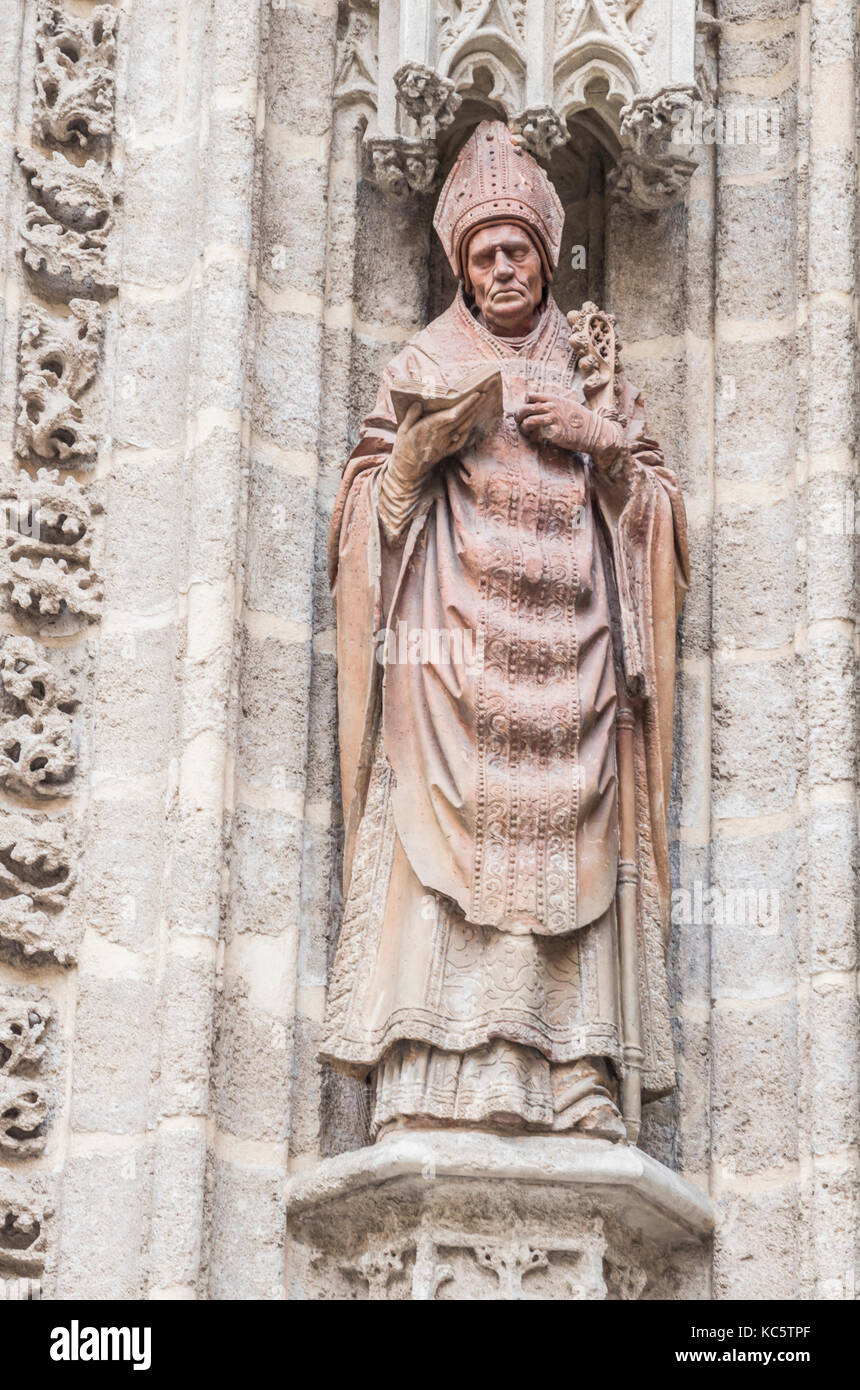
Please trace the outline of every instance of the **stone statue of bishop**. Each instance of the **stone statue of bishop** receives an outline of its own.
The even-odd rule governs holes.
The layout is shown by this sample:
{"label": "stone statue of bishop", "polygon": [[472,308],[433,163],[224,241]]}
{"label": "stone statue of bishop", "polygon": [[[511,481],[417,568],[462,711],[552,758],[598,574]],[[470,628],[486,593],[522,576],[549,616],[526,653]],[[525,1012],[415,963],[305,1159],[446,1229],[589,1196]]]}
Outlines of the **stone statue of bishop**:
{"label": "stone statue of bishop", "polygon": [[[460,284],[452,306],[414,338],[384,371],[378,397],[343,476],[331,532],[330,565],[338,628],[340,750],[345,820],[345,911],[328,998],[322,1057],[345,1072],[373,1080],[372,1138],[406,1127],[576,1133],[617,1141],[636,1134],[621,1099],[626,1076],[646,1100],[669,1093],[675,1081],[665,960],[670,896],[666,822],[672,747],[675,626],[687,580],[684,510],[677,481],[648,432],[642,398],[618,372],[609,408],[591,408],[587,388],[596,364],[549,293],[561,243],[563,209],[547,176],[501,122],[482,122],[468,138],[441,193],[434,224]],[[484,390],[468,391],[446,409],[437,400],[483,366],[501,377],[500,409],[488,424]],[[394,398],[410,385],[438,408],[423,408],[419,395],[398,421]],[[630,756],[620,760],[621,710],[626,712]],[[624,930],[621,915],[621,881],[629,886]]]}

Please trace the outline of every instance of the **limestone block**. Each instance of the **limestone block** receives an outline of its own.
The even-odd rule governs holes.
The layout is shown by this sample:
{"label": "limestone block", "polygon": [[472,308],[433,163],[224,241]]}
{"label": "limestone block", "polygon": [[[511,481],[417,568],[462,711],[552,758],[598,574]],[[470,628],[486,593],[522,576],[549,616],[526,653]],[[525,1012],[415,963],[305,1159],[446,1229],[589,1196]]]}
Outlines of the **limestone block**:
{"label": "limestone block", "polygon": [[719,477],[744,482],[786,483],[793,477],[796,448],[798,393],[794,363],[797,346],[794,332],[762,342],[724,340],[717,345],[716,411],[716,467]]}
{"label": "limestone block", "polygon": [[267,116],[278,125],[302,135],[321,136],[327,132],[331,119],[331,86],[334,58],[335,16],[317,13],[311,7],[288,0],[283,7],[273,11],[270,17],[269,38],[269,81],[267,87]]}
{"label": "limestone block", "polygon": [[793,311],[795,304],[796,176],[791,173],[765,184],[741,185],[723,184],[717,239],[717,264],[720,270],[717,289],[717,309],[728,318],[751,319],[785,315]]}
{"label": "limestone block", "polygon": [[793,986],[796,967],[797,896],[796,881],[796,832],[791,829],[778,834],[739,839],[720,836],[713,841],[708,919],[712,924],[712,990],[716,997],[743,997],[784,993]]}
{"label": "limestone block", "polygon": [[625,1300],[671,1296],[701,1297],[713,1214],[706,1193],[636,1149],[572,1137],[503,1138],[489,1135],[431,1131],[390,1136],[376,1145],[325,1160],[288,1183],[288,1221],[293,1241],[291,1298],[522,1300]]}
{"label": "limestone block", "polygon": [[134,130],[141,133],[170,129],[187,124],[194,114],[195,79],[201,63],[196,17],[197,6],[188,7],[183,0],[163,0],[156,11],[149,7],[134,8],[125,21],[129,54],[127,102]]}
{"label": "limestone block", "polygon": [[[144,465],[135,457],[122,456],[112,461],[109,482],[109,510],[104,547],[103,570],[111,602],[120,613],[154,614],[173,605],[187,555],[182,539],[182,458],[178,449],[148,457]],[[130,630],[127,636],[129,649],[136,639]],[[140,542],[145,534],[146,544]]]}
{"label": "limestone block", "polygon": [[810,944],[810,966],[813,971],[855,969],[857,961],[854,888],[857,865],[857,813],[854,804],[811,806],[808,819],[809,869],[808,898],[808,913]]}
{"label": "limestone block", "polygon": [[58,1270],[57,1297],[76,1299],[138,1299],[144,1296],[144,1252],[151,1195],[151,1159],[142,1145],[134,1144],[115,1153],[74,1153],[65,1160],[62,1191],[63,1257]]}
{"label": "limestone block", "polygon": [[146,1128],[149,1111],[149,1086],[154,1032],[152,987],[148,980],[139,978],[101,978],[81,975],[75,1029],[75,1048],[71,1105],[71,1121],[75,1130],[137,1135]]}
{"label": "limestone block", "polygon": [[759,1003],[723,1004],[714,1011],[712,1020],[713,1062],[711,1102],[714,1157],[725,1175],[749,1174],[786,1165],[797,1159],[798,1137],[797,1067],[798,1063],[797,1022],[793,999],[762,999]]}
{"label": "limestone block", "polygon": [[303,873],[303,825],[300,819],[281,811],[238,806],[234,814],[231,838],[231,888],[230,933],[251,931],[278,936],[287,923],[297,921]]}
{"label": "limestone block", "polygon": [[853,554],[860,522],[855,495],[855,482],[851,474],[832,471],[810,478],[804,492],[806,527],[806,612],[809,623],[825,619],[851,617],[854,611],[854,577]]}
{"label": "limestone block", "polygon": [[215,957],[184,955],[170,951],[165,964],[159,1008],[160,1029],[162,1041],[157,1105],[159,1116],[184,1115],[206,1115],[209,1107],[209,1066],[212,1043],[212,1003],[215,993]]}
{"label": "limestone block", "polygon": [[[711,1056],[710,1029],[706,1015],[680,1007],[673,1026],[673,1036],[675,1044],[678,1090],[670,1099],[672,1119],[671,1153],[674,1167],[688,1173],[706,1173],[711,1165]],[[653,1107],[645,1106],[646,1112]]]}
{"label": "limestone block", "polygon": [[[792,641],[795,625],[795,537],[796,515],[793,496],[768,506],[760,502],[724,504],[716,509],[713,521],[713,639],[718,646],[776,648]],[[750,557],[767,553],[769,560],[767,567],[749,564]]]}
{"label": "limestone block", "polygon": [[[703,134],[718,141],[717,157],[720,175],[725,178],[752,176],[756,180],[767,180],[768,172],[777,178],[794,160],[798,137],[798,97],[796,71],[791,58],[778,75],[755,77],[738,75],[734,80],[740,90],[731,90],[732,78],[723,84],[722,53],[741,55],[746,67],[772,67],[786,47],[795,44],[794,36],[790,34],[766,43],[751,43],[742,47],[728,45],[721,51],[720,68],[721,88],[719,102],[714,109],[707,107],[703,117]],[[769,51],[770,58],[762,63],[761,54]]]}
{"label": "limestone block", "polygon": [[176,634],[173,624],[143,627],[135,631],[133,644],[124,633],[103,633],[100,646],[99,683],[94,715],[94,740],[96,767],[100,776],[125,780],[137,774],[151,775],[166,768],[171,756],[175,725],[174,705]]}
{"label": "limestone block", "polygon": [[[221,886],[222,860],[221,841],[222,819],[221,810],[186,807],[176,822],[171,847],[172,858],[170,882],[169,917],[172,930],[183,934],[208,937],[214,940],[218,938],[221,915]],[[210,772],[211,760],[204,741],[202,756],[204,777]],[[191,776],[188,799],[193,801],[197,795]]]}
{"label": "limestone block", "polygon": [[809,671],[815,682],[814,696],[809,713],[809,781],[812,786],[853,779],[856,752],[855,677],[856,658],[850,633],[825,629],[812,630],[808,641],[806,659]]}
{"label": "limestone block", "polygon": [[716,660],[713,669],[713,759],[714,777],[713,812],[717,818],[755,817],[786,809],[794,799],[797,777],[795,763],[790,754],[796,730],[794,682],[795,661],[791,657],[757,664]]}
{"label": "limestone block", "polygon": [[856,1042],[860,1025],[860,1005],[850,979],[833,981],[813,978],[809,998],[807,1025],[812,1063],[817,1084],[811,1086],[810,1117],[813,1152],[817,1154],[841,1152],[847,1144],[857,1143],[860,1090],[856,1060]]}
{"label": "limestone block", "polygon": [[327,187],[328,170],[322,159],[293,157],[275,141],[266,150],[265,171],[265,193],[261,207],[260,236],[260,271],[262,279],[273,288],[294,288],[309,294],[321,295],[325,292],[327,258],[330,253],[326,235]]}
{"label": "limestone block", "polygon": [[124,180],[124,230],[122,260],[123,278],[147,286],[178,285],[191,271],[195,256],[196,184],[198,173],[198,136],[193,130],[167,144],[159,143],[157,148],[130,146],[127,156]]}
{"label": "limestone block", "polygon": [[[686,214],[682,204],[651,213],[638,213],[623,202],[612,200],[609,211],[610,259],[608,269],[607,296],[613,306],[624,305],[623,320],[619,321],[620,334],[626,343],[637,343],[641,340],[682,334],[685,326],[685,306],[680,287],[683,274],[686,231]],[[641,265],[649,265],[649,275],[641,276]],[[679,292],[672,293],[669,286],[675,286]]]}
{"label": "limestone block", "polygon": [[857,1294],[856,1253],[856,1215],[860,1193],[856,1165],[847,1156],[836,1163],[829,1163],[815,1172],[811,1185],[812,1191],[804,1194],[811,1207],[811,1223],[815,1232],[815,1288],[809,1292],[817,1299],[856,1301]]}
{"label": "limestone block", "polygon": [[311,650],[309,643],[283,641],[274,636],[259,640],[245,632],[242,643],[243,663],[241,695],[244,717],[239,729],[237,755],[237,771],[242,778],[259,787],[269,787],[277,791],[290,791],[302,787],[306,748],[307,696]]}
{"label": "limestone block", "polygon": [[816,216],[810,219],[810,260],[818,284],[827,285],[829,290],[851,293],[853,284],[852,238],[844,232],[852,226],[855,208],[853,189],[856,177],[855,158],[852,151],[838,149],[830,151],[822,151],[816,156],[815,175]]}
{"label": "limestone block", "polygon": [[187,407],[185,383],[187,379],[191,329],[190,292],[165,301],[141,302],[130,299],[123,300],[115,370],[117,386],[113,419],[115,442],[121,446],[168,449],[184,439]]}
{"label": "limestone block", "polygon": [[852,381],[855,346],[853,319],[849,305],[844,298],[836,297],[835,301],[823,296],[814,298],[809,309],[809,326],[811,338],[809,365],[809,413],[808,446],[814,452],[843,448],[854,432],[854,399],[852,390],[834,390],[834,382],[843,383]]}
{"label": "limestone block", "polygon": [[159,1131],[155,1142],[153,1196],[152,1201],[153,1219],[149,1260],[149,1283],[157,1289],[194,1286],[198,1279],[201,1254],[202,1220],[201,1199],[204,1183],[206,1148],[203,1134],[193,1129],[172,1129]]}
{"label": "limestone block", "polygon": [[140,789],[134,797],[96,798],[93,803],[87,846],[87,923],[110,940],[130,950],[144,950],[152,945],[163,905],[165,807],[162,795]]}
{"label": "limestone block", "polygon": [[244,1167],[217,1156],[213,1165],[213,1190],[210,1209],[211,1246],[208,1297],[213,1300],[248,1299],[283,1299],[285,1219],[282,1172],[275,1165]]}
{"label": "limestone block", "polygon": [[714,1248],[714,1281],[713,1296],[718,1299],[789,1300],[804,1296],[801,1285],[801,1236],[799,1191],[796,1183],[790,1182],[770,1189],[727,1192],[720,1197]]}
{"label": "limestone block", "polygon": [[284,1024],[267,1016],[254,1006],[244,982],[235,978],[225,977],[214,1083],[216,1112],[219,1128],[239,1137],[282,1142],[287,1138],[291,1071],[289,1063],[288,1031]]}
{"label": "limestone block", "polygon": [[[709,655],[713,645],[710,630],[711,618],[712,568],[712,540],[710,518],[701,518],[697,524],[688,524],[688,542],[690,558],[690,585],[678,626],[679,650],[686,657],[698,655],[705,657]],[[688,490],[686,494],[689,499],[691,494]]]}
{"label": "limestone block", "polygon": [[248,607],[262,613],[271,613],[283,618],[310,621],[312,569],[309,563],[299,563],[299,556],[306,556],[314,535],[315,519],[313,480],[302,476],[291,476],[256,451],[251,450],[248,503],[250,521],[247,542],[245,600]]}
{"label": "limestone block", "polygon": [[321,340],[321,326],[319,320],[290,313],[273,314],[259,304],[258,309],[257,345],[251,376],[253,429],[283,449],[315,452],[319,417],[319,393],[318,368]]}
{"label": "limestone block", "polygon": [[195,293],[195,307],[201,326],[199,349],[198,374],[195,380],[195,406],[197,410],[211,409],[239,413],[242,409],[246,367],[245,354],[240,345],[246,340],[247,292],[247,268],[244,263],[229,258],[209,264],[202,283]]}

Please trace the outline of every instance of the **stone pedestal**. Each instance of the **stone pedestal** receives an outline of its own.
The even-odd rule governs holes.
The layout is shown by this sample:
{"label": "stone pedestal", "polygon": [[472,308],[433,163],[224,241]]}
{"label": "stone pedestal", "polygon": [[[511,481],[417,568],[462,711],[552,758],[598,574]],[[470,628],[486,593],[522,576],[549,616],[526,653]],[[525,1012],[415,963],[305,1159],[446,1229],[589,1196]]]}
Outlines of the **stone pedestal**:
{"label": "stone pedestal", "polygon": [[312,1171],[292,1178],[288,1191],[288,1217],[291,1248],[289,1297],[303,1299],[615,1299],[708,1298],[708,1239],[713,1227],[713,1208],[706,1193],[635,1148],[570,1136],[507,1138],[487,1134],[429,1131],[394,1134],[371,1147],[321,1161]]}

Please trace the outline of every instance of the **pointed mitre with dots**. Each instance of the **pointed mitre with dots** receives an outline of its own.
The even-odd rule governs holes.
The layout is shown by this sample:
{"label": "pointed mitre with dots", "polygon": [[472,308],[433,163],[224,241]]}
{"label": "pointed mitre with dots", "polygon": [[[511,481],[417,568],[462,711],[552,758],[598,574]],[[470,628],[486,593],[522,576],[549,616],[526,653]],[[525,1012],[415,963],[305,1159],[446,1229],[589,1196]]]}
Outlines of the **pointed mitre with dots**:
{"label": "pointed mitre with dots", "polygon": [[435,213],[434,224],[455,274],[469,288],[465,265],[465,253],[468,240],[477,227],[496,222],[513,222],[525,227],[537,242],[549,281],[558,263],[565,212],[548,177],[533,158],[516,144],[507,126],[501,121],[484,121],[478,125],[463,147],[444,185]]}

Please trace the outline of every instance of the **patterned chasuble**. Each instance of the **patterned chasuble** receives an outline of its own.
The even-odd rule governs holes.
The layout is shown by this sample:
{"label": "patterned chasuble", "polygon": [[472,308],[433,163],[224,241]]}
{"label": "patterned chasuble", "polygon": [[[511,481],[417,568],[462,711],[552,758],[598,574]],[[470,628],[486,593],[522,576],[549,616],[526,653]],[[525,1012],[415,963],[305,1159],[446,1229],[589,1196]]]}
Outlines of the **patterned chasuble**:
{"label": "patterned chasuble", "polygon": [[[415,557],[400,580],[389,622],[406,619],[409,628],[460,625],[475,635],[476,662],[458,669],[396,664],[386,669],[384,707],[385,749],[395,777],[394,810],[398,833],[419,879],[457,902],[469,921],[515,932],[562,935],[595,921],[614,897],[618,854],[614,738],[615,684],[606,578],[590,484],[590,462],[553,446],[528,442],[513,417],[529,390],[578,390],[567,345],[567,322],[551,301],[538,327],[518,351],[481,328],[460,298],[394,366],[398,374],[425,376],[442,366],[451,385],[482,358],[497,357],[503,376],[504,414],[499,426],[443,469]],[[436,334],[447,348],[445,361],[434,351]]]}

